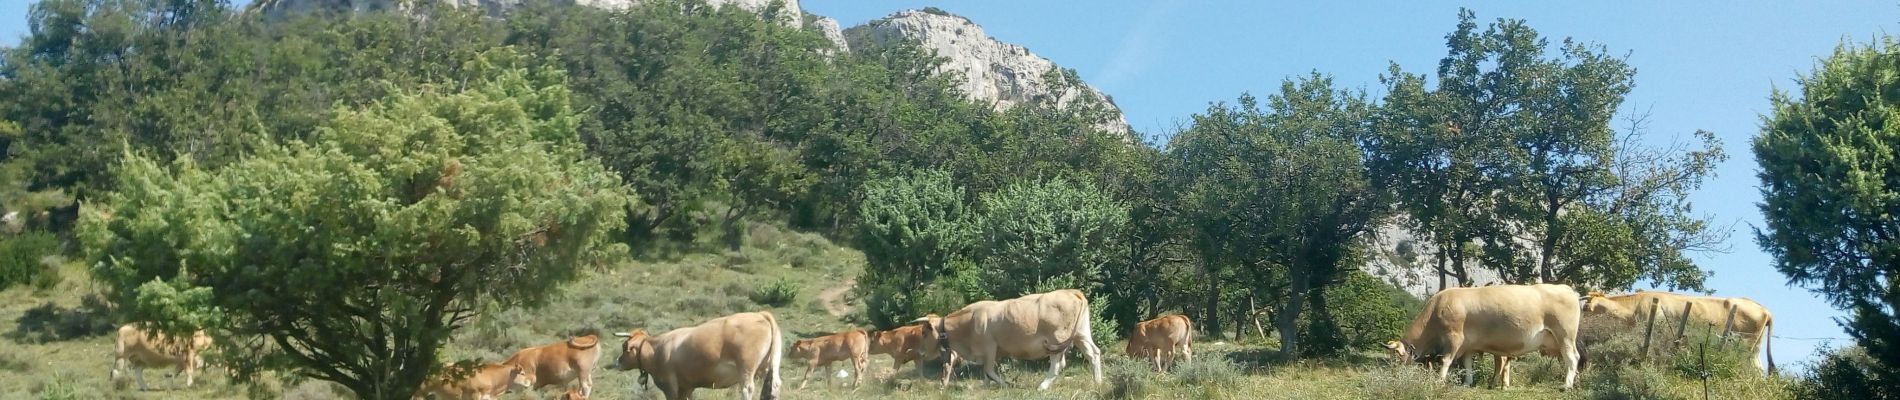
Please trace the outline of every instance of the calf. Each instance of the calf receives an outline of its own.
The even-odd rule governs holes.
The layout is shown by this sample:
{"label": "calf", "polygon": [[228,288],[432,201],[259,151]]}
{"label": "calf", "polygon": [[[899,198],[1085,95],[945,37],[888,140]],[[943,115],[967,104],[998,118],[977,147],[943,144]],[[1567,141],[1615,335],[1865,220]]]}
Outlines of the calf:
{"label": "calf", "polygon": [[110,376],[115,380],[122,374],[121,370],[129,366],[133,369],[140,390],[148,389],[142,374],[144,368],[173,367],[185,374],[185,387],[193,385],[196,370],[205,365],[201,354],[213,344],[212,339],[202,330],[196,331],[189,340],[177,339],[159,331],[147,329],[141,322],[120,326],[118,333],[115,364]]}
{"label": "calf", "polygon": [[587,335],[555,343],[520,350],[503,363],[520,369],[525,376],[531,390],[538,390],[550,386],[568,384],[578,380],[583,396],[591,396],[592,382],[592,371],[601,354],[597,335]]}
{"label": "calf", "polygon": [[[807,360],[808,367],[798,388],[803,389],[808,381],[810,374],[821,366],[828,368],[834,361],[850,360],[857,375],[853,386],[861,386],[863,375],[868,364],[869,341],[864,330],[854,329],[822,337],[794,341],[787,358]],[[826,379],[828,386],[831,379]]]}
{"label": "calf", "polygon": [[509,390],[527,390],[533,383],[522,370],[514,366],[495,363],[489,363],[480,365],[445,365],[442,371],[425,383],[421,390],[412,398],[420,399],[427,395],[433,395],[440,400],[454,399],[461,400],[494,400]]}
{"label": "calf", "polygon": [[1188,361],[1192,362],[1192,323],[1185,315],[1169,315],[1139,323],[1131,333],[1126,346],[1126,351],[1130,357],[1145,358],[1150,359],[1155,365],[1157,372],[1165,371],[1174,364],[1174,357],[1178,353]]}

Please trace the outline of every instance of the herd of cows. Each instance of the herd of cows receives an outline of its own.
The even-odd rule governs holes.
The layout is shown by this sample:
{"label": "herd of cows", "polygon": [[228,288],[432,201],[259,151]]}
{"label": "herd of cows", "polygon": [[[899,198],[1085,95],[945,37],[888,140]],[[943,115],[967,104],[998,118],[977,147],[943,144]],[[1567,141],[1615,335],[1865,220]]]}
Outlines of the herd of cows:
{"label": "herd of cows", "polygon": [[[608,368],[621,371],[639,370],[642,388],[651,382],[668,400],[690,398],[694,390],[738,387],[741,398],[775,398],[779,391],[781,358],[805,360],[805,377],[838,361],[850,361],[860,385],[871,354],[887,354],[894,360],[893,371],[909,362],[946,356],[942,384],[950,383],[951,367],[959,362],[980,365],[985,380],[1008,385],[995,369],[1001,359],[1049,360],[1049,373],[1037,388],[1048,389],[1065,366],[1069,349],[1079,346],[1097,384],[1102,381],[1101,352],[1094,342],[1087,299],[1081,291],[1066,289],[1005,300],[975,302],[947,315],[930,314],[896,329],[868,332],[858,329],[792,342],[788,352],[776,317],[768,312],[737,313],[653,336],[640,329],[622,333],[621,353]],[[1566,285],[1537,284],[1444,289],[1430,298],[1401,338],[1385,345],[1399,357],[1435,368],[1440,380],[1448,378],[1451,367],[1478,353],[1492,354],[1497,363],[1496,387],[1509,387],[1512,358],[1535,352],[1560,359],[1566,370],[1563,388],[1573,387],[1581,361],[1579,328],[1583,314],[1608,317],[1632,327],[1663,315],[1715,325],[1761,342],[1750,346],[1760,369],[1760,353],[1771,335],[1772,317],[1761,305],[1745,298],[1717,298],[1661,292],[1640,292],[1623,296],[1581,295]],[[593,394],[593,371],[602,353],[600,338],[590,335],[521,350],[503,362],[448,368],[420,388],[417,398],[433,395],[438,399],[493,399],[511,390],[536,391],[553,386],[563,390],[562,399],[584,399]],[[120,327],[113,378],[129,365],[143,389],[142,368],[169,367],[182,370],[188,387],[213,340],[202,331],[185,341],[130,324]],[[1177,356],[1192,361],[1193,325],[1186,316],[1171,315],[1140,323],[1128,336],[1126,354],[1152,362],[1158,372],[1167,370]],[[1468,368],[1464,379],[1468,385],[1473,376]],[[1774,369],[1771,356],[1766,371]]]}

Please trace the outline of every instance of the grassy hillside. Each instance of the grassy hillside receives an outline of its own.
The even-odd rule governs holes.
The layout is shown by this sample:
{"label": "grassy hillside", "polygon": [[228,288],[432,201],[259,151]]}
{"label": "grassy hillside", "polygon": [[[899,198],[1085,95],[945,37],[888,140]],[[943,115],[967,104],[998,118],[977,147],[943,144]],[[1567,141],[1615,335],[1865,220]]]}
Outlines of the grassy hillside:
{"label": "grassy hillside", "polygon": [[[1087,363],[1075,358],[1053,390],[1038,393],[1033,387],[1046,372],[1046,362],[1005,364],[1003,373],[1016,387],[998,388],[981,385],[969,369],[947,389],[920,377],[914,366],[891,372],[889,358],[874,356],[865,387],[824,386],[815,373],[811,389],[795,390],[804,366],[788,359],[783,372],[787,399],[1087,398],[1338,399],[1380,398],[1511,399],[1576,398],[1630,398],[1643,393],[1670,398],[1701,398],[1701,384],[1670,373],[1621,371],[1612,379],[1606,367],[1587,371],[1580,385],[1591,389],[1562,392],[1555,389],[1561,372],[1549,361],[1533,356],[1518,365],[1514,389],[1502,390],[1430,384],[1431,376],[1419,368],[1395,367],[1371,349],[1352,357],[1284,364],[1264,363],[1272,353],[1271,345],[1204,339],[1197,347],[1197,360],[1167,375],[1155,377],[1145,365],[1119,355],[1119,342],[1104,345],[1107,383],[1089,386]],[[538,310],[513,310],[487,316],[462,332],[449,347],[448,357],[501,360],[517,348],[561,340],[565,335],[592,330],[607,333],[641,327],[659,332],[730,312],[768,309],[777,314],[788,336],[812,336],[853,326],[857,313],[846,282],[862,268],[863,256],[815,235],[789,232],[766,226],[750,231],[747,246],[738,252],[695,252],[675,259],[637,262],[593,274],[566,288],[554,303]],[[0,398],[140,399],[347,398],[347,394],[320,382],[283,383],[270,376],[260,385],[233,385],[216,367],[193,388],[181,389],[182,378],[170,378],[165,371],[149,371],[146,378],[156,391],[138,392],[128,379],[108,381],[112,353],[111,322],[97,318],[98,305],[83,296],[96,290],[76,263],[63,268],[63,282],[51,289],[15,288],[0,294],[0,344]],[[1784,381],[1758,378],[1716,380],[1711,398],[1782,398]],[[657,390],[636,391],[637,373],[603,369],[596,374],[596,399],[658,398]],[[601,364],[606,365],[618,354],[618,340],[610,340]],[[781,287],[795,297],[761,295],[770,287]],[[730,398],[729,391],[701,391],[701,398]]]}

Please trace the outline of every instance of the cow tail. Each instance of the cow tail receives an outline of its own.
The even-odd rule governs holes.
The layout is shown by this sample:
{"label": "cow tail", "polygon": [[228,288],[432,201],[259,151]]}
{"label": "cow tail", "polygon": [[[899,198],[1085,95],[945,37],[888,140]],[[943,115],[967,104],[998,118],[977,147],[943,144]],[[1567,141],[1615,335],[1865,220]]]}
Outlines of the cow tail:
{"label": "cow tail", "polygon": [[1192,350],[1192,344],[1197,333],[1196,332],[1195,325],[1192,319],[1182,316],[1182,319],[1187,328],[1184,346],[1186,346],[1191,353]]}
{"label": "cow tail", "polygon": [[770,312],[763,312],[764,315],[770,326],[770,334],[767,358],[768,370],[764,377],[765,381],[764,386],[761,390],[761,399],[772,400],[777,398],[777,392],[780,385],[780,375],[782,351],[783,344],[781,331],[775,317]]}

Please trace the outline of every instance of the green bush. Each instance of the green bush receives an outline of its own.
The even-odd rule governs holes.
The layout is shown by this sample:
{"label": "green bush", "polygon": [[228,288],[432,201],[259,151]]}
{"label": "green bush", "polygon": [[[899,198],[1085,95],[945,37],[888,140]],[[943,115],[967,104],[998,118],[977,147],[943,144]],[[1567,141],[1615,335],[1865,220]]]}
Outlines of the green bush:
{"label": "green bush", "polygon": [[1239,368],[1231,362],[1225,359],[1214,357],[1197,357],[1193,361],[1183,362],[1175,366],[1173,373],[1179,383],[1190,386],[1225,387],[1233,387],[1239,382],[1241,375]]}
{"label": "green bush", "polygon": [[1730,379],[1746,374],[1757,374],[1760,372],[1752,368],[1751,352],[1746,349],[1746,341],[1733,339],[1726,346],[1720,345],[1721,341],[1713,335],[1692,335],[1668,354],[1666,361],[1673,371],[1684,377],[1695,379],[1706,377],[1713,379]]}
{"label": "green bush", "polygon": [[1392,400],[1445,398],[1449,396],[1451,388],[1445,381],[1439,379],[1435,372],[1411,363],[1400,365],[1391,365],[1372,369],[1361,375],[1359,387],[1363,398]]}
{"label": "green bush", "polygon": [[1332,321],[1333,332],[1316,332],[1314,324],[1307,323],[1308,335],[1304,351],[1311,355],[1329,355],[1345,349],[1378,349],[1382,343],[1400,337],[1412,318],[1422,306],[1422,301],[1398,288],[1366,273],[1355,271],[1347,274],[1341,283],[1326,287],[1324,295]]}
{"label": "green bush", "polygon": [[1106,390],[1101,394],[1104,399],[1136,399],[1143,398],[1154,391],[1154,379],[1156,375],[1151,364],[1137,359],[1122,357],[1109,357],[1104,364],[1104,374],[1108,385]]}
{"label": "green bush", "polygon": [[1585,397],[1592,399],[1615,400],[1647,400],[1676,399],[1680,397],[1670,395],[1667,391],[1669,384],[1667,372],[1645,363],[1639,363],[1633,366],[1621,368],[1597,368],[1594,373],[1586,375],[1581,385],[1588,390]]}
{"label": "green bush", "polygon": [[58,274],[41,260],[45,257],[60,254],[60,241],[57,236],[47,232],[33,231],[0,240],[0,290],[23,284],[38,284],[39,277],[46,274]]}
{"label": "green bush", "polygon": [[796,300],[801,289],[797,283],[784,279],[780,279],[756,290],[750,297],[754,302],[771,307],[781,307],[791,304]]}
{"label": "green bush", "polygon": [[1793,398],[1810,399],[1822,399],[1826,398],[1879,400],[1900,399],[1900,383],[1883,382],[1876,372],[1877,361],[1857,345],[1839,349],[1822,349],[1816,352],[1819,358],[1807,373],[1800,376],[1791,389]]}

